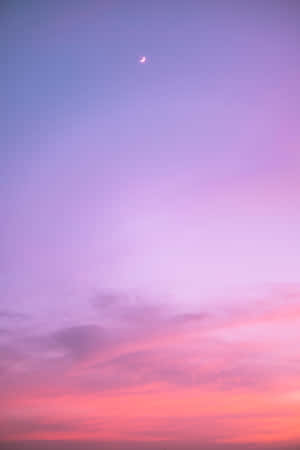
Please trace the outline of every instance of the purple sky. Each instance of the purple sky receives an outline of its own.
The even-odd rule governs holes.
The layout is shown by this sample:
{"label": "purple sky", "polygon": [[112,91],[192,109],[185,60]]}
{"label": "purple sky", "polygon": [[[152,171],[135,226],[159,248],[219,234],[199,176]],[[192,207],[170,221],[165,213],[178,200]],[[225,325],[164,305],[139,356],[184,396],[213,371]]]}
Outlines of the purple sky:
{"label": "purple sky", "polygon": [[[7,408],[0,413],[0,435],[5,439],[98,439],[124,442],[133,440],[172,439],[212,445],[229,442],[292,442],[300,438],[299,344],[300,290],[300,5],[295,1],[73,1],[9,1],[0,6],[1,103],[0,192],[1,215],[0,228],[0,388],[5,394]],[[192,402],[204,395],[211,408],[207,415]],[[239,398],[249,399],[249,407],[241,408]],[[158,394],[163,399],[161,408],[154,405]],[[105,411],[97,410],[104,397]],[[138,63],[143,54],[148,58],[145,64]]]}

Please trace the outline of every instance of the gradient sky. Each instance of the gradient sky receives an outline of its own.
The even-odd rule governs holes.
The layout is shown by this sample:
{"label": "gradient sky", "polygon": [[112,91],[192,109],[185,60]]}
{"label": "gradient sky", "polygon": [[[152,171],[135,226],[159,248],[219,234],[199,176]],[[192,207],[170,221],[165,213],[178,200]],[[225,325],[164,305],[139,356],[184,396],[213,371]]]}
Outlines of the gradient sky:
{"label": "gradient sky", "polygon": [[[5,0],[0,5],[1,115],[0,178],[0,267],[0,441],[28,441],[29,449],[45,448],[41,441],[77,441],[78,446],[102,440],[111,449],[139,448],[156,449],[171,448],[251,448],[252,443],[268,448],[293,448],[300,440],[300,27],[300,4],[296,1],[193,0],[153,1],[72,1]],[[67,442],[49,448],[69,448]],[[145,64],[138,63],[143,54],[148,58]],[[6,444],[14,450],[17,444]]]}

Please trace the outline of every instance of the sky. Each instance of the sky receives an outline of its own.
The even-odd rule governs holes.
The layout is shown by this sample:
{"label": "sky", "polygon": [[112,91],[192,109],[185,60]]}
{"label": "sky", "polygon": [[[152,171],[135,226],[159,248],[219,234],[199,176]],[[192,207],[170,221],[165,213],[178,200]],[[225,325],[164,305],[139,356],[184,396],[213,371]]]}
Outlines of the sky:
{"label": "sky", "polygon": [[70,1],[3,0],[0,7],[0,59],[1,63],[0,104],[1,134],[0,157],[0,397],[0,439],[8,450],[72,449],[194,449],[203,446],[207,449],[294,449],[300,444],[300,109],[300,6],[294,0],[132,1],[100,0]]}

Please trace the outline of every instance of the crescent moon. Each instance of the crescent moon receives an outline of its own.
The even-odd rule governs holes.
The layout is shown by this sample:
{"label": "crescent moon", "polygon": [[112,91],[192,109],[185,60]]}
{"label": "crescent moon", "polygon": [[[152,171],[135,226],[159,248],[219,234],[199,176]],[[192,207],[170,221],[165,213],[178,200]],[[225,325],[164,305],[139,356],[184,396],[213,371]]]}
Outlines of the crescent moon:
{"label": "crescent moon", "polygon": [[146,57],[144,56],[142,56],[139,60],[140,63],[144,64],[146,61]]}

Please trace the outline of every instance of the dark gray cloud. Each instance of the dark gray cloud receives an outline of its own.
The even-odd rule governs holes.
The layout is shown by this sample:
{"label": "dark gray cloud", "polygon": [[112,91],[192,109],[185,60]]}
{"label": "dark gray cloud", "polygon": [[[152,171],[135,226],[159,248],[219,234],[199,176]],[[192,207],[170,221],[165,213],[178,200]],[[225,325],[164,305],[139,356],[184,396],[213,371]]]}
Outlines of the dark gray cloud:
{"label": "dark gray cloud", "polygon": [[31,317],[27,314],[17,312],[5,309],[1,309],[0,312],[0,319],[4,319],[19,320],[25,320],[30,318]]}
{"label": "dark gray cloud", "polygon": [[15,361],[21,358],[22,352],[17,348],[10,344],[6,344],[8,345],[1,345],[0,348],[0,358],[1,362],[6,361]]}
{"label": "dark gray cloud", "polygon": [[[10,343],[6,344],[4,344],[0,345],[0,377],[2,377],[9,373],[18,363],[24,360],[25,356],[21,350],[16,346]],[[0,389],[1,391],[1,387],[0,385]]]}
{"label": "dark gray cloud", "polygon": [[107,331],[100,326],[92,325],[82,325],[80,326],[75,326],[61,329],[51,335],[48,341],[50,345],[66,351],[70,355],[76,359],[82,359],[95,352],[100,351],[110,344],[110,340]]}
{"label": "dark gray cloud", "polygon": [[0,337],[7,336],[11,333],[10,332],[9,330],[4,328],[0,328]]}
{"label": "dark gray cloud", "polygon": [[101,420],[94,421],[91,423],[82,420],[70,419],[53,420],[48,417],[45,419],[39,416],[32,416],[27,418],[6,418],[0,420],[0,427],[4,430],[6,435],[10,434],[14,434],[17,439],[18,435],[23,435],[42,432],[43,433],[57,433],[61,432],[66,433],[71,432],[75,432],[81,429],[88,431],[98,431],[102,428],[102,424]]}
{"label": "dark gray cloud", "polygon": [[193,325],[199,324],[211,316],[206,313],[185,313],[179,314],[170,310],[170,307],[156,299],[154,301],[150,299],[137,296],[130,297],[125,295],[107,292],[100,293],[90,298],[90,303],[99,315],[100,320],[110,319],[121,327],[130,327],[131,329],[143,334],[148,333],[159,333],[160,330],[165,330],[169,328],[180,327],[188,324]]}
{"label": "dark gray cloud", "polygon": [[157,322],[162,320],[167,313],[166,308],[156,302],[136,296],[131,296],[124,294],[105,292],[101,292],[90,299],[90,303],[98,313],[100,318],[108,319],[112,319],[119,322],[124,325],[133,324],[138,327],[147,322],[148,327],[153,327]]}

